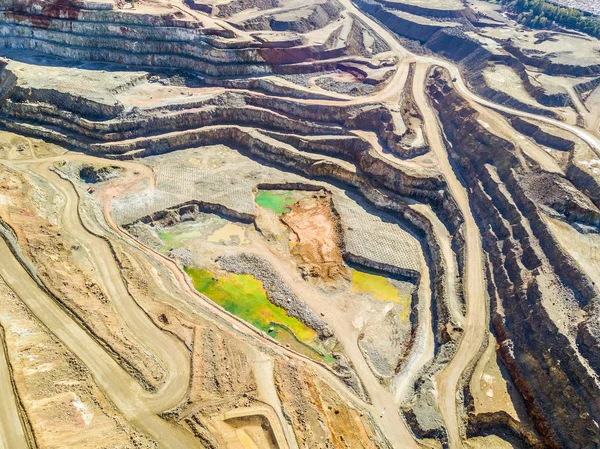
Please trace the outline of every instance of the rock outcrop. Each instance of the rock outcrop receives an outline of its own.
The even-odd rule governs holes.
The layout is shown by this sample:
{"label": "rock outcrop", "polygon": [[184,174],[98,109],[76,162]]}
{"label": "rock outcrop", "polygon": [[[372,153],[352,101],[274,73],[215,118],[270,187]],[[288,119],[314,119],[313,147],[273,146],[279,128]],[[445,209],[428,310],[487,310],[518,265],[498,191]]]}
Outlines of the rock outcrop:
{"label": "rock outcrop", "polygon": [[[3,48],[35,51],[82,61],[108,62],[128,65],[180,70],[193,72],[210,80],[214,78],[271,74],[277,72],[280,65],[299,64],[295,70],[309,67],[301,64],[308,60],[323,60],[354,53],[353,49],[345,46],[341,40],[336,38],[313,44],[306,43],[301,39],[272,41],[268,46],[259,38],[250,40],[236,35],[229,26],[206,26],[200,21],[181,11],[173,12],[166,10],[161,14],[132,13],[125,10],[115,10],[107,3],[103,10],[56,0],[44,3],[21,0],[11,0],[0,5],[0,43]],[[273,22],[274,29],[285,31],[307,31],[324,26],[337,17],[341,7],[335,2],[326,2],[313,7],[306,20],[310,24],[302,26],[303,21]],[[287,74],[294,68],[287,66]]]}
{"label": "rock outcrop", "polygon": [[[486,130],[477,120],[477,114],[455,91],[447,74],[438,68],[429,81],[428,90],[452,149],[449,153],[471,192],[471,203],[477,216],[491,277],[487,282],[492,300],[493,328],[500,345],[500,355],[515,384],[525,399],[528,410],[546,447],[592,447],[600,442],[595,422],[600,418],[599,387],[591,370],[592,356],[588,362],[576,342],[578,309],[594,301],[596,294],[592,284],[560,247],[545,224],[543,206],[530,190],[522,184],[527,172],[517,157],[518,148]],[[573,323],[557,320],[556,315],[573,318]],[[561,178],[560,183],[568,182]]]}

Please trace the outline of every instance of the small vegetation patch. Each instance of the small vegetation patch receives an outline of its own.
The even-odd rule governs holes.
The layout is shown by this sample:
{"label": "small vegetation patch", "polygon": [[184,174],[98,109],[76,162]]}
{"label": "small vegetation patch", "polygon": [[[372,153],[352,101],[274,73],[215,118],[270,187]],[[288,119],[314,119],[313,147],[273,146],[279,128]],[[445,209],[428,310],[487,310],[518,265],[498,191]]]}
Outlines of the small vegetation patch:
{"label": "small vegetation patch", "polygon": [[163,230],[158,232],[158,236],[163,243],[163,250],[167,250],[171,248],[178,248],[184,245],[183,241],[195,239],[202,238],[204,237],[203,232],[199,231],[178,232],[174,232],[170,230]]}
{"label": "small vegetation patch", "polygon": [[533,28],[544,29],[551,28],[555,24],[561,26],[578,30],[600,39],[600,20],[596,17],[571,7],[564,7],[545,0],[502,0],[502,5],[507,9],[515,14],[517,21]]}

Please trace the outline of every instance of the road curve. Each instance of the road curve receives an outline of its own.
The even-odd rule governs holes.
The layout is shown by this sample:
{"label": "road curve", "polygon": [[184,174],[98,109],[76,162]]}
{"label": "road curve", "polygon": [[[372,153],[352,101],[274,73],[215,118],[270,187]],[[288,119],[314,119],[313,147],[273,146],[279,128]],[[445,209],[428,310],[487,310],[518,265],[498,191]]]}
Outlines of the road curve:
{"label": "road curve", "polygon": [[[76,323],[70,315],[38,285],[12,253],[4,239],[0,239],[0,259],[4,261],[0,268],[0,275],[14,292],[40,321],[76,355],[88,368],[101,389],[130,422],[152,438],[164,449],[199,449],[204,448],[190,433],[158,417],[157,413],[176,406],[185,396],[188,386],[190,363],[189,358],[173,344],[158,351],[166,361],[165,366],[170,370],[167,381],[156,393],[148,392],[118,364],[90,334]],[[108,291],[115,304],[121,301],[121,309],[126,319],[144,326],[139,329],[158,339],[155,343],[164,343],[166,338],[172,339],[157,328],[127,293],[129,300],[115,295],[124,293],[118,291],[119,282],[125,288],[114,257],[107,260],[103,251],[108,249],[107,243],[100,239],[102,244],[92,239],[99,239],[88,233],[79,221],[78,198],[74,191],[66,188],[68,183],[46,169],[43,175],[65,195],[66,200],[62,217],[62,226],[80,240],[84,247],[95,249],[89,252],[96,268],[102,277],[103,284],[112,286]],[[172,351],[169,360],[165,354],[168,350]],[[144,319],[148,321],[145,325],[138,323]],[[151,323],[155,330],[148,328]],[[35,161],[40,171],[39,161]],[[156,347],[152,344],[150,350]]]}
{"label": "road curve", "polygon": [[121,273],[108,242],[89,232],[82,223],[78,212],[79,198],[71,183],[67,181],[48,169],[49,162],[34,166],[33,170],[48,181],[62,194],[66,201],[61,219],[61,227],[78,240],[86,250],[90,259],[94,265],[97,280],[105,289],[119,316],[137,339],[137,343],[156,356],[167,372],[165,381],[158,391],[145,397],[145,405],[150,407],[152,412],[159,413],[176,406],[186,398],[191,370],[190,361],[191,355],[183,343],[170,334],[164,332],[157,327],[130,295],[122,278]]}
{"label": "road curve", "polygon": [[165,421],[149,411],[144,402],[147,393],[105,350],[58,305],[54,299],[48,296],[30,276],[13,254],[4,239],[0,239],[0,258],[3,262],[0,266],[0,276],[36,317],[41,322],[79,358],[90,371],[98,385],[128,421],[158,442],[163,449],[199,449],[204,448],[189,433]]}
{"label": "road curve", "polygon": [[[191,287],[181,269],[174,261],[146,246],[119,228],[112,218],[110,211],[110,198],[98,192],[103,197],[104,207],[104,218],[109,227],[125,240],[162,264],[171,271],[181,288],[188,296],[202,299],[204,308],[221,317],[237,329],[252,336],[256,339],[273,348],[288,355],[301,359],[316,367],[339,386],[338,391],[343,392],[355,402],[360,401],[362,406],[369,411],[376,417],[385,409],[384,416],[379,418],[379,424],[392,439],[394,448],[412,448],[416,449],[420,447],[402,418],[399,414],[389,410],[387,406],[394,404],[394,398],[392,394],[380,385],[368,367],[355,341],[351,341],[338,336],[347,353],[354,364],[356,370],[372,400],[373,405],[361,401],[354,394],[350,395],[347,394],[348,387],[320,364],[309,358],[281,345],[277,342],[265,337],[264,334],[246,322],[220,308],[209,299]],[[281,276],[286,279],[286,273],[280,272]],[[269,259],[267,253],[260,255]],[[292,282],[288,279],[288,286]],[[271,262],[277,264],[277,260]]]}
{"label": "road curve", "polygon": [[457,409],[456,389],[464,370],[477,354],[483,342],[486,330],[486,292],[484,278],[484,265],[480,234],[470,207],[468,193],[459,180],[450,163],[446,149],[441,138],[437,118],[426,98],[424,86],[429,64],[418,63],[415,71],[414,94],[415,100],[423,115],[425,128],[431,148],[439,162],[439,167],[445,177],[450,191],[464,218],[466,254],[465,267],[465,288],[466,310],[464,332],[455,355],[449,363],[435,378],[438,392],[438,405],[448,431],[450,448],[462,448]]}
{"label": "road curve", "polygon": [[[464,334],[454,358],[437,377],[436,381],[438,392],[440,410],[448,429],[450,448],[462,448],[462,440],[460,435],[457,410],[456,389],[463,371],[476,355],[483,341],[486,330],[486,296],[483,275],[483,257],[479,231],[471,213],[467,193],[451,167],[446,150],[441,138],[436,116],[428,103],[423,87],[427,68],[432,64],[444,67],[456,78],[455,87],[464,98],[485,107],[545,123],[560,128],[573,134],[585,141],[600,157],[600,140],[585,130],[550,118],[524,112],[494,103],[478,96],[470,91],[464,82],[458,67],[441,59],[414,55],[401,46],[395,37],[385,28],[355,7],[350,0],[340,0],[347,10],[359,17],[387,42],[394,53],[405,59],[400,63],[396,72],[384,88],[376,94],[350,100],[293,100],[303,103],[315,103],[347,105],[349,104],[388,100],[395,97],[403,83],[405,75],[403,67],[409,59],[418,61],[413,89],[415,100],[423,115],[425,130],[430,143],[431,149],[439,160],[440,168],[446,179],[451,193],[455,199],[465,219],[466,258],[465,279],[466,316],[464,320]],[[184,289],[187,285],[181,272],[175,267],[170,267]],[[162,354],[160,360],[169,365],[171,358]],[[160,408],[160,400],[157,400],[156,409]],[[110,225],[118,233],[118,227]],[[152,257],[158,258],[155,253]]]}
{"label": "road curve", "polygon": [[575,135],[587,143],[598,156],[600,156],[600,139],[587,131],[577,126],[571,125],[552,118],[522,111],[498,104],[477,95],[472,92],[467,88],[460,71],[457,66],[437,58],[418,56],[414,57],[420,62],[440,66],[448,70],[454,79],[454,86],[461,95],[465,98],[486,107],[525,118],[534,120],[558,127]]}

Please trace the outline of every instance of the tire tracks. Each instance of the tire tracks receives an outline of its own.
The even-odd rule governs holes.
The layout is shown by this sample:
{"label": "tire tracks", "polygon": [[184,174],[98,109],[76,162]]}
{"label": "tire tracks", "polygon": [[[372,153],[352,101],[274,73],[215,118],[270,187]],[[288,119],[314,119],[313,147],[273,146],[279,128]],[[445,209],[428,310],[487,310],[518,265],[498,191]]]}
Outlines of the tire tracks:
{"label": "tire tracks", "polygon": [[[141,337],[157,339],[143,342],[151,349],[158,349],[159,357],[168,369],[168,378],[164,385],[154,394],[147,391],[121,367],[87,331],[73,321],[72,317],[45,292],[30,275],[13,253],[4,239],[0,240],[0,253],[3,263],[0,267],[0,276],[36,317],[84,363],[102,390],[128,420],[139,429],[154,439],[165,449],[175,449],[204,448],[193,436],[181,428],[160,418],[157,413],[175,406],[186,396],[189,378],[190,362],[182,343],[158,329],[129,295],[125,297],[119,286],[125,287],[115,260],[106,260],[106,255],[111,253],[106,242],[98,243],[93,239],[100,239],[87,233],[81,223],[76,224],[80,215],[72,209],[78,205],[75,193],[63,187],[68,199],[62,216],[68,220],[66,228],[75,233],[82,243],[93,244],[92,258],[101,257],[94,262],[105,283],[111,285],[109,292],[115,302],[122,301],[121,309],[131,321],[135,321],[139,331],[148,332]],[[54,185],[60,185],[59,176],[48,172],[47,179]]]}
{"label": "tire tracks", "polygon": [[429,64],[417,64],[415,73],[414,94],[415,100],[423,115],[426,133],[432,150],[438,159],[439,167],[447,181],[448,186],[460,209],[464,219],[466,253],[465,264],[465,287],[466,309],[464,332],[456,352],[450,362],[436,377],[436,384],[438,392],[438,406],[447,428],[450,448],[463,448],[457,409],[457,388],[464,371],[479,352],[487,329],[486,304],[486,291],[484,277],[484,265],[480,233],[470,207],[468,194],[451,166],[445,146],[442,141],[437,118],[426,98],[424,85]]}

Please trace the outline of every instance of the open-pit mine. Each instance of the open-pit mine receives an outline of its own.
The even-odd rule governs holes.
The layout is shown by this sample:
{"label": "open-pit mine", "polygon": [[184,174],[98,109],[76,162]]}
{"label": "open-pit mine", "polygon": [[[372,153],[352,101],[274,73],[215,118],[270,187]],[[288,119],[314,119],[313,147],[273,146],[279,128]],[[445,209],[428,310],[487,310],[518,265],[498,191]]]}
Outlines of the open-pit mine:
{"label": "open-pit mine", "polygon": [[[0,449],[591,449],[600,447],[600,39],[552,20],[535,18],[520,0],[0,0]],[[600,19],[580,12],[579,24]]]}

